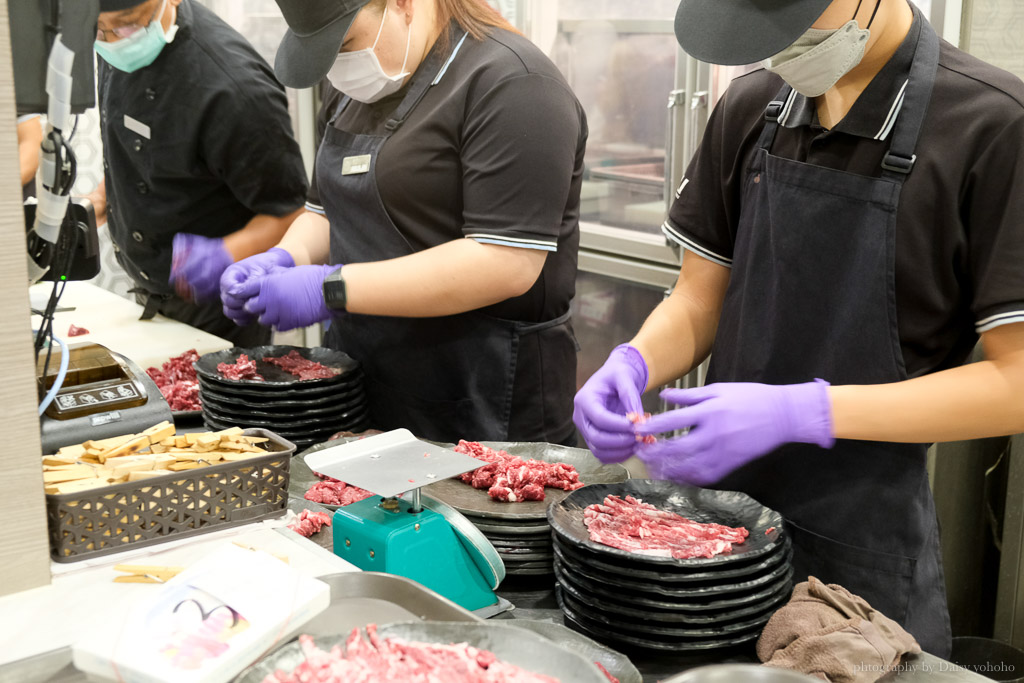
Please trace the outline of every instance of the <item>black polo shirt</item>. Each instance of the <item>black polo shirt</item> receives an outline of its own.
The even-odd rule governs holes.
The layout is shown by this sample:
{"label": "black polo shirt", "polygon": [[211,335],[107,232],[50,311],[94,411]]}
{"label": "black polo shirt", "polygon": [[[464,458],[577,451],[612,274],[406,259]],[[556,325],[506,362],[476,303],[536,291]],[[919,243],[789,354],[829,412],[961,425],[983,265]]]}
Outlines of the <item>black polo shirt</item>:
{"label": "black polo shirt", "polygon": [[100,57],[98,84],[108,210],[108,224],[120,263],[139,285],[154,293],[169,294],[174,291],[168,283],[174,234],[181,231],[219,238],[241,229],[256,214],[286,215],[302,206],[307,187],[306,176],[298,146],[293,137],[285,93],[268,65],[242,36],[201,4],[186,0],[177,9],[177,33],[152,64],[129,74],[113,68]]}
{"label": "black polo shirt", "polygon": [[[485,309],[490,315],[530,323],[552,319],[567,312],[574,294],[579,236],[579,206],[587,128],[584,111],[558,69],[536,46],[521,36],[497,28],[485,40],[440,41],[431,49],[453,51],[455,56],[403,125],[384,145],[377,160],[376,180],[383,203],[393,223],[417,251],[465,237],[485,243],[549,251],[541,276],[528,293]],[[372,104],[350,103],[334,125],[348,133],[378,135],[385,133],[384,124],[401,103],[409,84],[399,92]],[[320,114],[322,132],[344,96],[328,86]],[[323,214],[315,173],[306,208]]]}
{"label": "black polo shirt", "polygon": [[[907,372],[912,377],[961,365],[972,350],[980,333],[1000,325],[1024,321],[1024,84],[1015,76],[970,56],[943,40],[932,99],[916,151],[917,161],[903,188],[897,215],[895,278],[899,334]],[[692,161],[662,230],[670,239],[713,261],[730,267],[740,211],[743,174],[753,159],[767,104],[775,98],[784,82],[776,75],[760,69],[735,80],[713,112],[702,145]],[[923,18],[918,17],[903,44],[858,99],[846,117],[830,131],[820,126],[813,101],[795,93],[785,105],[772,155],[867,176],[879,176],[894,121],[900,114],[902,99]]]}

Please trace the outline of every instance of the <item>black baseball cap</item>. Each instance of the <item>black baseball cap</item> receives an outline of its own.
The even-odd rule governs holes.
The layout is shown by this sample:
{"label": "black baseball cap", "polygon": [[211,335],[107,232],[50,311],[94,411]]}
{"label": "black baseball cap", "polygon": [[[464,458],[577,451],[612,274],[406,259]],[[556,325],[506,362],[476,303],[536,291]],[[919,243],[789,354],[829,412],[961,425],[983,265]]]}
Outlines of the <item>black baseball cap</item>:
{"label": "black baseball cap", "polygon": [[345,36],[357,13],[371,0],[276,0],[289,27],[277,51],[274,68],[278,78],[284,85],[295,88],[305,88],[313,86],[325,76],[334,63]]}
{"label": "black baseball cap", "polygon": [[833,0],[681,0],[675,19],[675,31],[678,42],[685,52],[701,61],[723,65],[739,65],[755,63],[777,54],[795,42],[824,12]]}
{"label": "black baseball cap", "polygon": [[135,7],[144,4],[145,0],[100,0],[100,12],[106,12],[121,11]]}

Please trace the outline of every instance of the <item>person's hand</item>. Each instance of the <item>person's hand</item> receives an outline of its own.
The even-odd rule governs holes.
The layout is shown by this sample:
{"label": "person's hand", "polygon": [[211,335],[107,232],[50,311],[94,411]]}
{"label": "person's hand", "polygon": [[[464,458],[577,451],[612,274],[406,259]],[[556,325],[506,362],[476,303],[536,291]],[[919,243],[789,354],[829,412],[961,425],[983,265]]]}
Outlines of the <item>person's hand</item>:
{"label": "person's hand", "polygon": [[686,435],[639,446],[636,454],[647,466],[652,476],[700,486],[711,486],[733,471],[787,443],[808,443],[830,448],[834,443],[831,405],[825,380],[782,386],[750,383],[720,383],[694,389],[666,389],[660,394],[666,401],[686,407],[657,415],[635,429],[638,435],[655,435],[689,428]]}
{"label": "person's hand", "polygon": [[267,251],[236,262],[225,269],[219,280],[220,293],[224,315],[242,327],[254,321],[255,317],[244,310],[245,304],[259,293],[259,283],[263,276],[280,269],[294,267],[295,263],[290,253],[283,249],[275,247]]}
{"label": "person's hand", "polygon": [[260,323],[282,331],[305,327],[330,318],[330,312],[325,302],[323,292],[323,281],[329,274],[338,269],[340,265],[308,265],[273,271],[259,279],[259,293],[244,305],[245,311],[258,317]]}
{"label": "person's hand", "polygon": [[178,296],[189,301],[204,302],[213,300],[218,296],[220,277],[233,261],[221,238],[210,238],[188,233],[176,233],[172,242],[172,262],[169,282],[174,286]]}
{"label": "person's hand", "polygon": [[605,463],[620,462],[630,457],[637,447],[634,423],[627,417],[628,413],[644,414],[640,396],[645,391],[648,379],[648,368],[640,352],[627,343],[614,348],[605,363],[585,384],[575,396],[573,419],[589,448],[598,459]]}

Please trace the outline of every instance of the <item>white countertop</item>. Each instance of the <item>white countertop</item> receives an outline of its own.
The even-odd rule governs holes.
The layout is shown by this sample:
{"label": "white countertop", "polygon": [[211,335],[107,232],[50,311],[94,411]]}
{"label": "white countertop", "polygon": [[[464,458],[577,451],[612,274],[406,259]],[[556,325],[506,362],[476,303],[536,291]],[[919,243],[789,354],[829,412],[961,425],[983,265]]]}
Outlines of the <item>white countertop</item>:
{"label": "white countertop", "polygon": [[120,619],[138,598],[160,588],[160,584],[114,583],[113,578],[119,575],[112,567],[119,563],[138,565],[188,566],[215,552],[226,544],[234,543],[286,557],[289,565],[313,578],[335,573],[360,571],[356,567],[313,542],[284,527],[283,517],[80,562],[64,564],[52,563],[53,578],[50,585],[0,598],[0,682],[10,675],[25,681],[26,672],[19,669],[18,662],[30,662],[33,658],[48,657],[58,669],[70,662],[70,646],[89,630]]}
{"label": "white countertop", "polygon": [[[85,282],[68,282],[58,308],[73,308],[73,310],[58,312],[54,318],[54,334],[68,343],[91,342],[100,344],[132,360],[144,370],[152,366],[158,367],[168,359],[193,348],[201,355],[231,347],[231,342],[160,315],[146,321],[139,320],[144,307],[111,292]],[[29,288],[32,308],[43,310],[51,292],[52,283],[42,283]],[[89,330],[89,334],[76,337],[67,337],[70,324]],[[31,320],[34,328],[39,326],[41,317],[34,315]]]}

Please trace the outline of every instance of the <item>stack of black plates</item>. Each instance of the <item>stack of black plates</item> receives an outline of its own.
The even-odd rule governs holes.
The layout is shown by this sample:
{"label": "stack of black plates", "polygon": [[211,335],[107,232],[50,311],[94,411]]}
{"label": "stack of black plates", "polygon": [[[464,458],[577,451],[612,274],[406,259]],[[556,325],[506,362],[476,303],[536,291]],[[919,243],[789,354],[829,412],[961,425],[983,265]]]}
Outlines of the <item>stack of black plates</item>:
{"label": "stack of black plates", "polygon": [[[780,515],[741,493],[681,487],[665,481],[632,480],[619,484],[590,486],[572,493],[548,511],[553,532],[557,596],[568,625],[610,646],[631,650],[691,653],[743,645],[757,639],[771,615],[788,601],[792,589],[791,546]],[[585,507],[602,501],[609,495],[634,497],[663,510],[674,512],[692,520],[747,528],[749,535],[743,544],[734,544],[732,552],[709,558],[681,559],[636,554],[591,541],[583,520]]]}
{"label": "stack of black plates", "polygon": [[[203,420],[208,428],[218,430],[237,426],[245,428],[259,427],[271,430],[303,448],[324,441],[338,431],[360,431],[369,427],[369,419],[362,372],[358,363],[342,352],[324,348],[304,348],[289,346],[262,346],[248,349],[234,348],[205,355],[195,364],[199,380]],[[264,362],[262,358],[286,356],[292,349],[308,360],[338,370],[338,374],[328,378],[302,380],[275,365]],[[242,353],[256,362],[257,370],[265,381],[245,379],[241,380],[226,379],[216,368],[221,363],[233,364]]]}
{"label": "stack of black plates", "polygon": [[[490,498],[486,490],[475,489],[456,478],[429,485],[423,489],[424,493],[457,509],[487,537],[504,561],[507,575],[551,575],[554,570],[554,555],[547,513],[549,507],[566,497],[570,493],[556,488],[545,488],[545,500],[514,503],[499,502]],[[481,442],[490,447],[526,459],[565,463],[574,466],[585,484],[622,482],[629,478],[628,471],[620,465],[603,465],[588,450],[544,443]]]}

